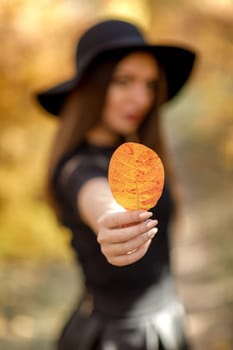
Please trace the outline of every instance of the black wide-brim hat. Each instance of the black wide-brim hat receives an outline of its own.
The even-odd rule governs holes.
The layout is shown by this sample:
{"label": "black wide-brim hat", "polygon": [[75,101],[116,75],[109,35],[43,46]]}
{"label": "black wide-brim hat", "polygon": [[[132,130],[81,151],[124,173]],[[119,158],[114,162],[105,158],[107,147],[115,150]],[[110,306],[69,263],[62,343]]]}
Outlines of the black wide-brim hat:
{"label": "black wide-brim hat", "polygon": [[66,97],[73,88],[78,85],[85,73],[88,67],[102,54],[117,50],[144,50],[153,54],[159,63],[163,66],[168,86],[168,93],[167,100],[172,99],[181,89],[191,74],[196,54],[186,46],[170,45],[151,45],[145,40],[140,30],[133,24],[120,20],[105,20],[94,25],[85,32],[80,39],[77,47],[76,56],[76,72],[73,78],[53,87],[48,90],[35,94],[41,106],[51,114],[58,116],[62,106]]}

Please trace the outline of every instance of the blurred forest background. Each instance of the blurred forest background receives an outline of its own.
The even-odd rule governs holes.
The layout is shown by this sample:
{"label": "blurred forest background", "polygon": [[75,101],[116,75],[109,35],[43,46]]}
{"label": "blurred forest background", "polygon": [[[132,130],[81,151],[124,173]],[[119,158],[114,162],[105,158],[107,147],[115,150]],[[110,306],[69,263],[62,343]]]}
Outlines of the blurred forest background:
{"label": "blurred forest background", "polygon": [[33,98],[33,91],[46,88],[72,76],[74,69],[73,57],[77,38],[90,23],[105,16],[130,19],[141,25],[154,42],[170,42],[180,41],[192,46],[199,52],[199,58],[192,79],[186,89],[168,105],[164,107],[164,131],[168,137],[168,145],[173,157],[182,193],[182,214],[173,243],[174,268],[179,292],[186,305],[188,316],[188,329],[195,350],[233,350],[233,284],[232,276],[233,260],[232,248],[233,240],[233,55],[233,0],[84,0],[0,0],[0,112],[0,286],[0,350],[51,350],[60,328],[82,290],[81,274],[74,266],[72,253],[69,248],[69,233],[59,226],[45,201],[43,189],[49,148],[58,122],[41,110]]}

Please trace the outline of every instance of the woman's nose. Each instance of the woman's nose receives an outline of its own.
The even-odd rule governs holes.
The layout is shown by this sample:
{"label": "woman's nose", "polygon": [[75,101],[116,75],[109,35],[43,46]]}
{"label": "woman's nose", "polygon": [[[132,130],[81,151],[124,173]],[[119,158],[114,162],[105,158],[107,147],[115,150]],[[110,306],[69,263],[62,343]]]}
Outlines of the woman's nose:
{"label": "woman's nose", "polygon": [[133,97],[136,104],[137,102],[137,105],[143,108],[147,108],[151,103],[152,101],[152,97],[147,87],[143,84],[136,84],[133,90]]}

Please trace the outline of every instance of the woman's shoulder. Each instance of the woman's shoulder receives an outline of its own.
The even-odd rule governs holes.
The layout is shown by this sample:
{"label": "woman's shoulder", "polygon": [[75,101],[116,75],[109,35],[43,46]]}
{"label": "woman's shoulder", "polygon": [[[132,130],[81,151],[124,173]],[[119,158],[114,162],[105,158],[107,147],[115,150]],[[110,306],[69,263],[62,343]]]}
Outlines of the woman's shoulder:
{"label": "woman's shoulder", "polygon": [[56,167],[53,178],[53,182],[56,183],[58,182],[63,183],[63,180],[67,180],[73,176],[77,177],[77,175],[81,178],[87,177],[88,178],[98,176],[102,176],[107,174],[109,162],[113,150],[104,147],[100,147],[92,145],[85,143],[83,143],[77,147],[73,150],[61,158]]}
{"label": "woman's shoulder", "polygon": [[76,170],[81,167],[85,167],[85,164],[88,164],[90,160],[90,155],[87,148],[82,145],[80,145],[80,146],[68,152],[64,155],[61,157],[56,166],[53,175],[53,182],[55,183],[60,182],[63,178],[67,178]]}

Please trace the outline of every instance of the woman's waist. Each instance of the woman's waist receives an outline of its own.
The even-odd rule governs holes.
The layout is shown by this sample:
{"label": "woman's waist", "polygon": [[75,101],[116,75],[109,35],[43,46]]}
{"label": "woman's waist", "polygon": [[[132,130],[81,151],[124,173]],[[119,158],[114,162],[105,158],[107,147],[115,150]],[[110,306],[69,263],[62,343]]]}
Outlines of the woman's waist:
{"label": "woman's waist", "polygon": [[135,317],[142,316],[146,314],[152,313],[161,308],[174,298],[174,286],[171,275],[167,274],[163,276],[155,283],[143,288],[136,290],[130,290],[126,289],[122,286],[121,290],[114,291],[94,290],[91,292],[91,296],[93,305],[93,312],[96,313],[104,318],[110,318]]}

